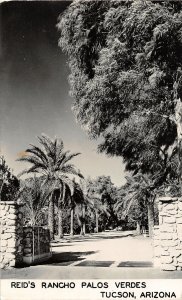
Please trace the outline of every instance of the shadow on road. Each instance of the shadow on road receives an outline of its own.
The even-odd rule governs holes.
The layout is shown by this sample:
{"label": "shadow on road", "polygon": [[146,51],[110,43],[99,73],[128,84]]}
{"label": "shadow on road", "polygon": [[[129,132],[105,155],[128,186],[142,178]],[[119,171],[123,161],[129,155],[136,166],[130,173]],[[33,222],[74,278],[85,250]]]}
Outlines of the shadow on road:
{"label": "shadow on road", "polygon": [[116,239],[125,238],[130,236],[134,237],[136,236],[132,233],[127,233],[129,234],[121,235],[105,235],[101,234],[84,236],[78,236],[68,237],[70,236],[63,238],[65,239],[56,240],[58,241],[53,241],[51,244],[52,247],[56,247],[65,246],[66,243],[66,246],[69,246],[69,243],[80,242],[94,241],[98,241],[108,239]]}
{"label": "shadow on road", "polygon": [[66,266],[72,263],[77,261],[81,261],[85,259],[85,256],[89,255],[94,254],[97,252],[95,251],[88,251],[86,252],[71,252],[53,253],[52,257],[46,262],[40,263],[43,265],[49,265],[49,264],[57,266],[58,265]]}

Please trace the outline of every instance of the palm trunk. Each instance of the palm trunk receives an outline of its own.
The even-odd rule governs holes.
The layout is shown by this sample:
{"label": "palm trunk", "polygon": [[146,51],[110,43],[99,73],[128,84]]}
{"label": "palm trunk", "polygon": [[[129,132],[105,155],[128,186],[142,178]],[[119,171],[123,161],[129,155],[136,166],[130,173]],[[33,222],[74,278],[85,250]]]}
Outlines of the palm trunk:
{"label": "palm trunk", "polygon": [[58,201],[58,234],[59,238],[63,238],[64,235],[63,230],[63,214],[62,210],[63,204],[65,197],[65,186],[63,183],[62,190],[62,196],[61,193]]}
{"label": "palm trunk", "polygon": [[177,128],[178,147],[179,167],[179,181],[181,184],[182,187],[182,103],[181,99],[177,99],[179,100],[176,100],[175,115],[176,122]]}
{"label": "palm trunk", "polygon": [[140,231],[140,224],[138,220],[137,223],[136,232],[139,236],[141,232]]}
{"label": "palm trunk", "polygon": [[62,203],[59,204],[58,215],[58,234],[59,238],[63,238],[63,214],[62,207]]}
{"label": "palm trunk", "polygon": [[74,209],[72,206],[71,211],[71,218],[70,231],[70,235],[73,236],[74,232],[73,233],[74,221]]}
{"label": "palm trunk", "polygon": [[50,237],[52,241],[54,238],[54,200],[53,193],[51,193],[49,202],[48,217],[48,225],[50,232]]}
{"label": "palm trunk", "polygon": [[98,215],[98,211],[96,209],[96,233],[100,232],[99,231],[99,222],[98,217],[99,219]]}
{"label": "palm trunk", "polygon": [[149,202],[148,202],[147,206],[148,212],[148,224],[149,236],[152,237],[153,235],[154,218],[154,207],[153,203]]}
{"label": "palm trunk", "polygon": [[85,224],[86,226],[85,221],[85,206],[83,203],[82,210],[82,217],[83,221],[82,228],[82,233],[84,236],[86,232],[86,228]]}

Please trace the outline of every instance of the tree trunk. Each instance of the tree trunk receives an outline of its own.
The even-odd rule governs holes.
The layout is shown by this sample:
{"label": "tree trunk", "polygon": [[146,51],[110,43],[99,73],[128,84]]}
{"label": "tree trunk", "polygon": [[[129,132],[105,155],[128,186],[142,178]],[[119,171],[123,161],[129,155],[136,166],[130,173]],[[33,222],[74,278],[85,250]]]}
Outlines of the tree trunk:
{"label": "tree trunk", "polygon": [[58,234],[59,238],[63,238],[64,233],[63,232],[63,211],[62,213],[64,198],[65,200],[65,186],[63,183],[62,188],[62,196],[60,192],[60,196],[58,200]]}
{"label": "tree trunk", "polygon": [[154,218],[154,204],[150,202],[147,204],[148,216],[148,224],[149,236],[152,237],[153,235]]}
{"label": "tree trunk", "polygon": [[83,219],[82,228],[82,235],[85,235],[86,231],[85,222],[85,206],[83,203],[82,208],[82,221]]}
{"label": "tree trunk", "polygon": [[175,114],[176,123],[177,127],[177,131],[178,147],[179,167],[179,181],[181,184],[182,187],[182,103],[181,99],[177,99],[176,101]]}
{"label": "tree trunk", "polygon": [[98,216],[98,211],[96,209],[96,233],[100,232],[99,231],[99,227]]}
{"label": "tree trunk", "polygon": [[63,238],[63,214],[62,207],[62,203],[59,204],[58,215],[58,234],[59,238]]}
{"label": "tree trunk", "polygon": [[70,235],[73,236],[74,232],[74,209],[72,206],[71,211],[71,220],[70,231]]}
{"label": "tree trunk", "polygon": [[49,226],[51,240],[55,239],[54,238],[54,200],[53,193],[51,193],[49,202],[48,217],[48,228]]}
{"label": "tree trunk", "polygon": [[137,222],[136,232],[139,236],[141,232],[140,229],[140,224],[138,220]]}

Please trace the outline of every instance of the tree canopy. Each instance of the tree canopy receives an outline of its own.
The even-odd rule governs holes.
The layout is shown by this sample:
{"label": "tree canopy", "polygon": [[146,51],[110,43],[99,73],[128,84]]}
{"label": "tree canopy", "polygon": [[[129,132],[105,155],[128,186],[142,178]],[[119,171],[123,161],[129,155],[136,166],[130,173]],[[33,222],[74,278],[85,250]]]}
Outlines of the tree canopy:
{"label": "tree canopy", "polygon": [[173,1],[168,2],[146,1],[74,1],[60,17],[58,25],[60,32],[59,44],[63,51],[68,54],[70,73],[69,79],[71,88],[71,94],[74,99],[73,109],[77,120],[92,138],[102,138],[98,149],[110,155],[123,156],[127,170],[141,171],[145,173],[159,173],[159,185],[169,174],[173,178],[177,172],[175,143],[177,136],[177,125],[175,119],[175,112],[177,99],[181,99],[182,85],[182,3]]}
{"label": "tree canopy", "polygon": [[6,163],[6,162],[3,156],[0,156],[0,199],[3,201],[13,201],[18,199],[19,193],[20,183],[16,176],[14,176],[11,170]]}

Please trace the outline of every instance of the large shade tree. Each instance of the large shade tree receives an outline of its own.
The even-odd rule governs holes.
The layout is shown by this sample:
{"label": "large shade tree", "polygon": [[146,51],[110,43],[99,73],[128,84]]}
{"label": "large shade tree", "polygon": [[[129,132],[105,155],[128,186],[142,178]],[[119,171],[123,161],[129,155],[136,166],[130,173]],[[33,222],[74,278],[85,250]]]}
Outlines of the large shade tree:
{"label": "large shade tree", "polygon": [[182,3],[177,1],[139,1],[74,1],[59,19],[58,27],[60,31],[60,37],[59,44],[63,51],[68,54],[68,59],[71,73],[69,78],[71,89],[71,93],[74,99],[73,110],[78,121],[91,137],[102,138],[99,149],[110,155],[122,156],[126,164],[126,168],[135,172],[140,172],[152,175],[157,174],[155,185],[159,186],[169,178],[175,176],[166,163],[178,149],[178,181],[182,180],[182,104],[181,100],[182,84]]}
{"label": "large shade tree", "polygon": [[[116,211],[117,210],[121,210],[119,209],[122,208],[124,215],[129,215],[131,210],[133,209],[138,213],[135,217],[138,227],[137,225],[138,228],[142,221],[143,218],[144,220],[143,212],[148,214],[148,223],[149,235],[152,236],[154,223],[154,203],[156,196],[156,187],[154,183],[155,181],[150,177],[146,175],[140,174],[138,174],[134,176],[128,176],[126,177],[127,181],[125,185],[122,190],[121,197],[117,202],[115,206]],[[147,212],[146,210],[145,208],[147,208]]]}
{"label": "large shade tree", "polygon": [[117,189],[112,182],[110,176],[99,176],[94,180],[92,181],[91,190],[93,189],[99,196],[100,194],[100,200],[103,206],[107,208],[107,214],[103,215],[103,220],[101,221],[105,224],[103,224],[103,228],[113,228],[119,225],[118,219],[114,209],[114,204],[116,203],[117,199]]}
{"label": "large shade tree", "polygon": [[101,229],[107,229],[105,228],[111,225],[112,226],[114,221],[115,224],[115,217],[113,209],[114,193],[114,186],[109,176],[100,176],[94,179],[92,179],[88,178],[83,186],[83,192],[85,203],[85,207],[87,211],[90,211],[90,214],[95,216],[95,231],[98,232],[100,228]]}
{"label": "large shade tree", "polygon": [[62,203],[64,203],[66,186],[70,188],[71,194],[73,193],[73,188],[72,181],[70,175],[78,176],[82,177],[80,171],[76,169],[74,165],[69,162],[80,153],[70,153],[70,151],[65,151],[63,142],[61,139],[55,138],[53,141],[49,136],[43,135],[37,138],[41,146],[30,145],[31,147],[25,150],[24,154],[21,158],[17,159],[22,162],[26,162],[32,165],[31,167],[24,170],[18,175],[37,173],[41,175],[44,180],[44,185],[48,185],[50,193],[49,206],[49,226],[52,238],[54,238],[54,205],[58,196],[58,215],[59,223],[58,227],[59,235],[62,236]]}
{"label": "large shade tree", "polygon": [[2,156],[0,156],[0,200],[3,201],[15,201],[18,199],[19,195],[20,183],[17,177],[16,177],[8,166],[4,157]]}

